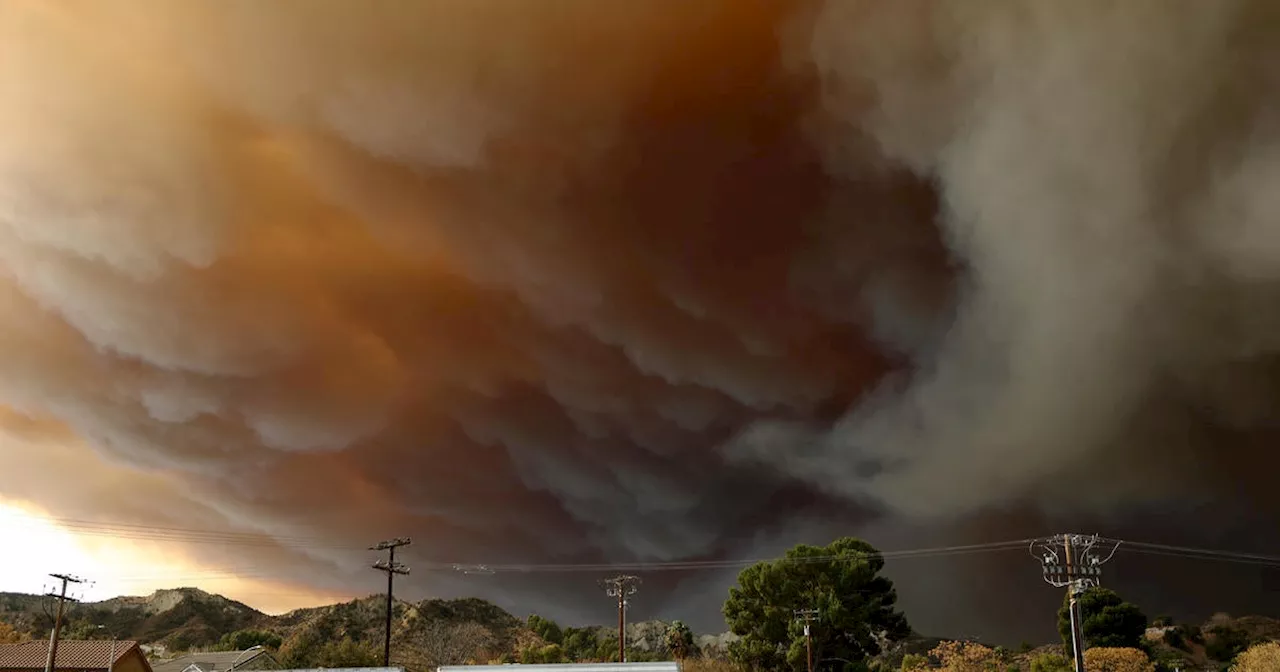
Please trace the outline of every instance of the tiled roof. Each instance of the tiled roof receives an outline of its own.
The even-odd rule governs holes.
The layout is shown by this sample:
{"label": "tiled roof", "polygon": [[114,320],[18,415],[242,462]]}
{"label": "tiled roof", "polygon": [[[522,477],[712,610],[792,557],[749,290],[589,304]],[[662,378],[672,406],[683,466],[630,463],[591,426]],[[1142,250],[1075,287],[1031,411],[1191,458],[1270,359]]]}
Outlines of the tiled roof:
{"label": "tiled roof", "polygon": [[189,666],[194,664],[207,672],[227,670],[232,664],[236,663],[236,670],[249,669],[256,666],[248,664],[266,654],[267,660],[274,662],[270,655],[263,650],[256,651],[236,651],[196,653],[187,655],[161,663],[157,663],[153,668],[154,672],[182,672]]}
{"label": "tiled roof", "polygon": [[[60,640],[57,651],[56,669],[61,670],[107,669],[113,643],[108,640]],[[0,669],[33,669],[44,670],[48,654],[48,642],[43,639],[19,644],[0,644]],[[132,651],[138,651],[137,641],[116,641],[115,646],[115,662],[118,662]]]}

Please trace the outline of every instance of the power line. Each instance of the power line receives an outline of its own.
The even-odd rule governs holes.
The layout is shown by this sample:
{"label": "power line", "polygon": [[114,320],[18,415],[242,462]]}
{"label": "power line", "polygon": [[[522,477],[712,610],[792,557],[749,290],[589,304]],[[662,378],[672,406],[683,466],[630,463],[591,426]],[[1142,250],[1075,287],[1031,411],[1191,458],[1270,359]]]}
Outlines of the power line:
{"label": "power line", "polygon": [[24,518],[31,523],[46,523],[78,535],[169,542],[194,543],[211,543],[224,545],[282,547],[299,548],[360,550],[364,547],[348,544],[336,544],[332,537],[284,535],[271,534],[263,531],[245,532],[109,522],[19,514],[19,518]]}
{"label": "power line", "polygon": [[1131,548],[1120,551],[1127,556],[1131,554],[1177,558],[1185,560],[1194,560],[1220,562],[1264,567],[1269,568],[1280,568],[1280,560],[1273,561],[1253,560],[1192,554],[1135,548]]}
{"label": "power line", "polygon": [[1143,542],[1126,541],[1123,548],[1125,552],[1145,553],[1155,555],[1162,555],[1229,562],[1238,562],[1246,564],[1257,564],[1280,565],[1280,556],[1271,556],[1258,554],[1168,545]]}
{"label": "power line", "polygon": [[[282,547],[303,550],[365,550],[366,546],[334,541],[334,537],[277,535],[266,532],[245,532],[125,523],[29,515],[23,514],[28,520],[50,523],[80,535],[180,543],[205,543],[232,546]],[[560,565],[547,563],[537,564],[505,564],[501,563],[473,564],[450,562],[435,562],[423,568],[433,570],[455,570],[465,566],[487,574],[491,571],[525,571],[530,570],[559,571],[563,569],[586,571],[607,571],[614,568],[636,567],[651,570],[664,566],[674,569],[688,569],[745,566],[773,558],[718,561],[680,561],[653,563],[605,563]],[[886,559],[911,557],[918,554],[933,555],[950,552],[966,553],[976,550],[1008,550],[994,546],[1014,547],[1026,544],[1027,540],[1015,540],[1007,542],[880,553]],[[805,561],[822,562],[823,557],[812,557]]]}
{"label": "power line", "polygon": [[395,554],[397,547],[411,545],[411,538],[397,538],[392,540],[382,541],[367,550],[388,550],[388,559],[384,561],[380,560],[375,562],[372,567],[387,574],[386,619],[386,624],[384,648],[384,667],[390,667],[390,650],[393,614],[393,586],[394,576],[398,574],[408,575],[411,571],[408,567],[395,561]]}
{"label": "power line", "polygon": [[[188,544],[216,544],[226,546],[267,547],[297,550],[364,550],[364,546],[338,542],[331,537],[277,536],[262,532],[237,532],[60,518],[38,518],[59,525],[76,534]],[[626,572],[689,571],[741,568],[762,562],[780,562],[794,564],[822,563],[847,559],[847,556],[820,556],[606,563],[487,563],[427,562],[419,568],[426,571],[459,571],[470,574],[493,574],[501,572]],[[1229,562],[1265,566],[1280,566],[1280,557],[1213,549],[1206,549],[1141,542],[1126,542],[1123,552]],[[1002,552],[1025,547],[1029,539],[1002,542],[878,552],[881,559],[900,561],[909,559]],[[147,576],[129,580],[148,580]],[[274,573],[270,567],[263,572]]]}
{"label": "power line", "polygon": [[[762,562],[772,562],[788,564],[819,564],[849,560],[856,556],[846,555],[821,555],[794,557],[787,556],[760,558],[693,561],[669,561],[618,563],[554,564],[546,563],[512,564],[486,563],[479,564],[459,563],[427,563],[424,567],[431,570],[444,569],[475,574],[492,574],[502,572],[591,572],[614,571],[682,571],[708,569],[727,569],[750,566]],[[868,557],[878,557],[888,560],[899,560],[979,553],[1018,551],[1025,549],[1029,539],[1021,539],[995,543],[890,551],[862,554]]]}

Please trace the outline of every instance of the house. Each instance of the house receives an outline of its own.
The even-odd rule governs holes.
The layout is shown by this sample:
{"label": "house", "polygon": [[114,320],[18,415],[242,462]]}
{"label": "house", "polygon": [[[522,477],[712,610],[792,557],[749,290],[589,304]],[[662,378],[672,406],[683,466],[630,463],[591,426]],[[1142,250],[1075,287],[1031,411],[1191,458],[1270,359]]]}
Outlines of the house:
{"label": "house", "polygon": [[229,672],[233,666],[236,672],[249,672],[253,670],[275,670],[278,666],[277,662],[266,650],[259,647],[240,651],[220,651],[190,654],[171,660],[156,664],[153,672]]}
{"label": "house", "polygon": [[[87,640],[60,640],[57,649],[56,670],[62,672],[154,672],[136,641]],[[39,640],[17,644],[0,644],[0,672],[44,672],[48,654],[48,641]]]}

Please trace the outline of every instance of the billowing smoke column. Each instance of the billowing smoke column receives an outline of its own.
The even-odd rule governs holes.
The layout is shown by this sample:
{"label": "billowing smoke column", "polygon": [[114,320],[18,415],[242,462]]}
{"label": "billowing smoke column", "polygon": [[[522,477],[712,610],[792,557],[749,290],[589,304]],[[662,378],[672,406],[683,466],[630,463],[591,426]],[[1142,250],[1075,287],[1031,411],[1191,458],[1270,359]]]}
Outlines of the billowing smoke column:
{"label": "billowing smoke column", "polygon": [[[1120,525],[1133,511],[1230,495],[1230,504],[1275,512],[1276,354],[1280,350],[1280,15],[1272,2],[752,2],[193,0],[181,3],[6,3],[0,8],[0,400],[13,436],[0,451],[2,492],[66,516],[373,542],[380,535],[413,533],[419,557],[484,562],[595,562],[724,557],[780,546],[805,535],[875,530],[907,544],[981,532],[994,540],[1076,514]],[[316,544],[253,550],[256,570],[295,578],[302,561],[321,588],[348,585],[362,558]],[[100,474],[54,468],[94,453]],[[516,603],[543,587],[499,582]],[[203,562],[229,562],[229,550],[201,550]]]}

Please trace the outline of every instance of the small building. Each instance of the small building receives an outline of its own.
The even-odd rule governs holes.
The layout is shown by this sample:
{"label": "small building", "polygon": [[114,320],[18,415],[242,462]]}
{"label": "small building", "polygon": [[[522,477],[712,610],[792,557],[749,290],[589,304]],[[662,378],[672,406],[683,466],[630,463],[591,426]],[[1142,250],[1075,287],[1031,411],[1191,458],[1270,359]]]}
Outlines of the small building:
{"label": "small building", "polygon": [[518,668],[522,672],[681,672],[681,664],[676,661],[664,662],[604,663],[528,664],[457,666],[442,666],[437,668],[437,672],[513,672],[512,668]]}
{"label": "small building", "polygon": [[[60,640],[57,646],[55,668],[59,672],[154,672],[136,641],[84,640]],[[0,644],[0,672],[45,672],[48,654],[48,641],[39,640],[16,644]]]}
{"label": "small building", "polygon": [[227,672],[233,668],[239,672],[248,672],[256,670],[275,670],[279,664],[265,649],[257,648],[240,651],[217,651],[189,654],[154,665],[154,672]]}

